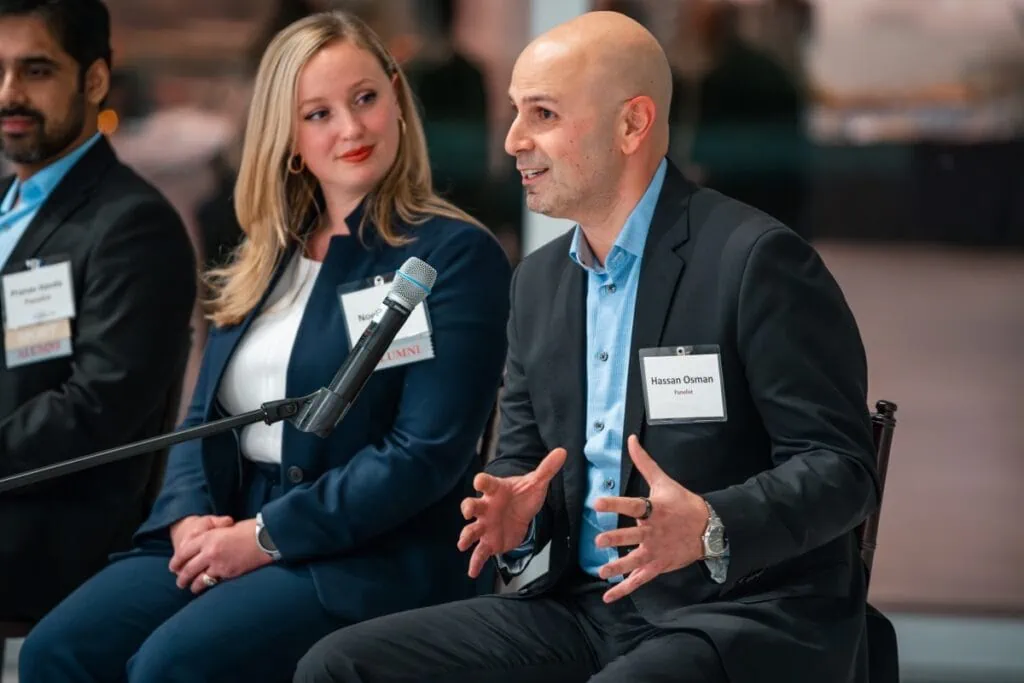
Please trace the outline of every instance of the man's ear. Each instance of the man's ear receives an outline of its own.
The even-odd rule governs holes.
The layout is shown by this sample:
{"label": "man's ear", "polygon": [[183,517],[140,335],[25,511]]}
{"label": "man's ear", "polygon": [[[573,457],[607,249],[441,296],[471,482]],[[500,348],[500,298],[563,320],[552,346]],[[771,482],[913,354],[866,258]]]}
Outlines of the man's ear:
{"label": "man's ear", "polygon": [[649,136],[653,127],[656,117],[656,107],[652,98],[644,95],[632,98],[626,103],[623,113],[622,129],[623,133],[622,150],[625,154],[633,154]]}
{"label": "man's ear", "polygon": [[83,88],[87,101],[98,108],[100,108],[110,92],[111,75],[109,68],[104,60],[98,59],[85,71]]}

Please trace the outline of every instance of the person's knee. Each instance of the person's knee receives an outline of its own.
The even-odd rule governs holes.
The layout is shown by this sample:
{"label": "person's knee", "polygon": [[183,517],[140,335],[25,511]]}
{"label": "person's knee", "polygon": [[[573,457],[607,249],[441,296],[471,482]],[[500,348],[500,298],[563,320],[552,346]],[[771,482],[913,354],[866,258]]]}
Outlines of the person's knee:
{"label": "person's knee", "polygon": [[355,659],[347,649],[348,645],[342,631],[320,640],[298,662],[292,683],[369,683],[359,676]]}
{"label": "person's knee", "polygon": [[147,640],[127,662],[126,671],[128,683],[212,683],[217,680],[218,652],[213,643],[203,648],[196,648],[184,638],[173,639],[156,636]]}
{"label": "person's knee", "polygon": [[70,623],[66,619],[56,618],[52,615],[37,624],[22,643],[18,657],[19,680],[37,682],[81,680],[82,676],[75,676],[71,673],[77,669],[84,669],[79,649],[84,645],[83,641],[70,631]]}

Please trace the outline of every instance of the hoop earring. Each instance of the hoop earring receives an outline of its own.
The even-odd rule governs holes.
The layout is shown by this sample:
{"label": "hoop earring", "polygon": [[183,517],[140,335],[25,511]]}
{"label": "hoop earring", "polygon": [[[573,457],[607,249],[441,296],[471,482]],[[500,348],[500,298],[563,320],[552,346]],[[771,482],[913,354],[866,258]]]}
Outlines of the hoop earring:
{"label": "hoop earring", "polygon": [[[298,174],[302,173],[305,168],[304,158],[303,160],[300,155],[294,155],[289,159],[288,166],[288,171],[293,174]],[[294,163],[297,158],[299,161],[299,166],[296,168]]]}

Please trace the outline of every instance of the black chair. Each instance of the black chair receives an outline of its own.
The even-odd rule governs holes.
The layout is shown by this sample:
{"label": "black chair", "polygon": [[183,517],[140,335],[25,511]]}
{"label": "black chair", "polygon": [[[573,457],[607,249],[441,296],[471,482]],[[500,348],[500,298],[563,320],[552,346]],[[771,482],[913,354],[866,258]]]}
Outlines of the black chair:
{"label": "black chair", "polygon": [[[866,629],[868,656],[869,683],[899,683],[899,665],[897,636],[891,621],[875,607],[868,603],[866,617]],[[893,402],[881,400],[876,403],[876,411],[872,416],[874,440],[876,452],[876,464],[879,480],[879,495],[884,501],[884,492],[891,447],[896,423],[895,414],[897,407]],[[862,561],[865,567],[866,581],[870,584],[881,510],[881,499],[878,508],[858,529]]]}
{"label": "black chair", "polygon": [[497,452],[498,439],[500,424],[500,405],[504,383],[503,377],[502,382],[498,389],[496,399],[490,414],[483,433],[478,444],[478,451],[481,461],[481,466],[485,466],[496,456]]}

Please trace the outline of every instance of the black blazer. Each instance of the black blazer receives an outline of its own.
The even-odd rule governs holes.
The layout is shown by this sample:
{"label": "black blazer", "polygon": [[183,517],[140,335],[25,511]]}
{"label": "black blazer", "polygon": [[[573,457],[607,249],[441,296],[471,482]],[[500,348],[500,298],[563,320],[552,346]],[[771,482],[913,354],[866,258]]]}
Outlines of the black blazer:
{"label": "black blazer", "polygon": [[[687,488],[705,496],[724,520],[732,555],[725,585],[713,582],[702,562],[658,578],[632,594],[637,607],[652,624],[701,630],[714,642],[734,683],[763,681],[766,669],[774,680],[817,682],[847,680],[863,630],[865,589],[854,529],[877,505],[877,481],[866,392],[866,360],[858,330],[840,290],[815,251],[793,232],[765,214],[711,190],[695,188],[670,164],[645,245],[633,324],[624,434],[635,433],[662,469]],[[586,398],[585,345],[586,273],[568,257],[571,231],[527,257],[513,277],[508,363],[498,456],[487,469],[506,476],[530,471],[553,447],[566,446],[570,459],[553,482],[538,524],[538,549],[551,540],[551,571],[521,592],[526,596],[547,593],[576,563],[586,476],[584,446]],[[728,421],[650,426],[646,422],[638,350],[650,347],[708,344],[720,346]],[[623,450],[621,479],[626,496],[644,496],[649,489]]]}
{"label": "black blazer", "polygon": [[[168,399],[180,379],[189,345],[190,321],[196,294],[196,272],[193,248],[180,218],[162,195],[117,159],[106,139],[100,139],[71,169],[43,205],[7,261],[7,270],[31,258],[70,257],[77,317],[72,322],[73,355],[9,369],[0,361],[0,476],[7,476],[154,435],[163,430]],[[0,617],[37,618],[104,564],[110,551],[127,546],[132,532],[145,515],[144,494],[154,458],[138,457],[0,495]],[[0,180],[0,192],[5,193],[14,179]]]}

